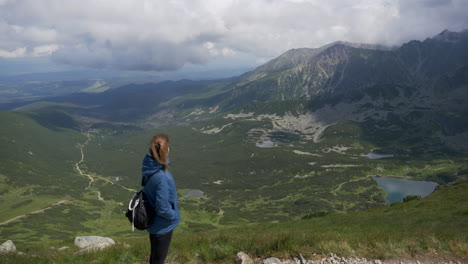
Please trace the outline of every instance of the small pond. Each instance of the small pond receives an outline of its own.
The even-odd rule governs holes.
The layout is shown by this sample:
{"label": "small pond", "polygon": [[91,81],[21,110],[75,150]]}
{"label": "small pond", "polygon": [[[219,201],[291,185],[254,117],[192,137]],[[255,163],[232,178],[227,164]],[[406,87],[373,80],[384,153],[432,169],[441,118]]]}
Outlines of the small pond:
{"label": "small pond", "polygon": [[377,183],[381,187],[382,187],[387,195],[385,198],[388,204],[399,202],[403,202],[403,198],[409,195],[418,195],[422,197],[427,196],[433,192],[437,185],[435,182],[410,180],[398,178],[382,177],[372,177]]}
{"label": "small pond", "polygon": [[262,140],[264,141],[257,142],[256,145],[257,147],[264,148],[273,148],[278,146],[272,141],[270,140]]}
{"label": "small pond", "polygon": [[204,192],[200,190],[191,190],[186,194],[182,196],[185,197],[195,196],[203,198],[207,198],[204,194]]}
{"label": "small pond", "polygon": [[392,157],[395,155],[391,154],[384,154],[372,153],[368,153],[370,154],[363,155],[361,155],[370,159],[378,159]]}

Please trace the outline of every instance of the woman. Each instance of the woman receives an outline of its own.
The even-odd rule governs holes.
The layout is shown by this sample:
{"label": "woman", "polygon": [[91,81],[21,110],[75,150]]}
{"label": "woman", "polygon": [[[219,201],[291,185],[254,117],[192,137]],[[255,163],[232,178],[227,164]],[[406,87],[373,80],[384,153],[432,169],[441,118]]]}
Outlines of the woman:
{"label": "woman", "polygon": [[142,183],[146,182],[143,191],[156,213],[153,222],[147,229],[150,235],[151,251],[150,260],[150,264],[163,264],[167,255],[172,236],[173,229],[180,223],[180,216],[178,208],[178,204],[175,181],[168,169],[170,164],[169,155],[170,149],[168,136],[164,134],[157,134],[150,141],[149,155],[147,154],[144,158],[142,168]]}

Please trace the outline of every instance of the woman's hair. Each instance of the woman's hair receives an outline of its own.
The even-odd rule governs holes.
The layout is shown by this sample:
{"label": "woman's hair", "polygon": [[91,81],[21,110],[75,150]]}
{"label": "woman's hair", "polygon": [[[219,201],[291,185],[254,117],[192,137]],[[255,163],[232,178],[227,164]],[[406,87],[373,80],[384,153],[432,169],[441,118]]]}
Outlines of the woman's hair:
{"label": "woman's hair", "polygon": [[158,162],[163,165],[164,165],[164,169],[166,172],[169,167],[167,160],[167,158],[169,154],[169,137],[165,134],[156,134],[151,140],[149,145],[150,145],[149,151],[152,157]]}

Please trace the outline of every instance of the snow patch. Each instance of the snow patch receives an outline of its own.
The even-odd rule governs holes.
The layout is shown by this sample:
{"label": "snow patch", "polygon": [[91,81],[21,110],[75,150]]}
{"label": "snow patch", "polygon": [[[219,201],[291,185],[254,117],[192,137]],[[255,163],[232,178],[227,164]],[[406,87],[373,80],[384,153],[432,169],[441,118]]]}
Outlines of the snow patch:
{"label": "snow patch", "polygon": [[205,134],[217,134],[219,133],[225,128],[232,125],[232,123],[230,123],[225,125],[224,125],[221,127],[220,128],[216,127],[208,129],[203,128],[203,129],[199,131]]}
{"label": "snow patch", "polygon": [[209,113],[212,114],[218,111],[219,107],[219,105],[217,105],[217,106],[209,108]]}
{"label": "snow patch", "polygon": [[226,119],[237,119],[251,117],[255,114],[253,112],[245,113],[242,112],[238,114],[229,114],[224,117]]}
{"label": "snow patch", "polygon": [[339,145],[341,146],[335,146],[331,148],[323,149],[322,152],[326,153],[335,152],[341,154],[345,154],[345,150],[346,151],[349,149],[351,149],[351,147],[347,147],[343,146]]}
{"label": "snow patch", "polygon": [[196,108],[196,109],[186,116],[185,117],[185,118],[193,115],[200,115],[205,113],[205,111],[200,108]]}
{"label": "snow patch", "polygon": [[293,153],[301,155],[307,155],[321,157],[321,155],[308,152],[304,152],[299,150],[293,150]]}

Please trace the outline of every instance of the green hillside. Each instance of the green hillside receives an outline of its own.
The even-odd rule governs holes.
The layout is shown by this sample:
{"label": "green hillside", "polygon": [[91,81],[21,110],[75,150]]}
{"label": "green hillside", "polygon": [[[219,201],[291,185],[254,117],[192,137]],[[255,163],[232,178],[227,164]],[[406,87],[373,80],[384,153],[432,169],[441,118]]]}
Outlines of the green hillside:
{"label": "green hillside", "polygon": [[[77,171],[77,165],[86,173],[85,165],[79,162],[82,158],[80,150],[87,141],[87,136],[75,130],[58,126],[77,125],[71,117],[61,112],[51,111],[42,111],[34,113],[0,112],[0,118],[2,126],[1,134],[0,163],[0,236],[9,238],[17,241],[38,240],[53,240],[70,238],[81,232],[93,232],[100,229],[103,222],[110,223],[118,217],[108,215],[119,206],[113,202],[99,200],[99,189],[96,185],[98,178],[93,186],[88,176],[82,175]],[[124,222],[120,221],[122,227],[117,227],[118,231],[122,230]],[[110,232],[107,228],[104,232]]]}
{"label": "green hillside", "polygon": [[[466,99],[468,95],[466,55],[466,32],[451,34],[448,42],[444,35],[422,42],[411,42],[395,50],[364,49],[336,43],[317,50],[293,50],[251,72],[237,78],[214,81],[172,81],[124,86],[99,93],[82,93],[49,99],[21,108],[32,112],[0,112],[0,237],[20,242],[68,240],[78,235],[98,235],[118,237],[139,237],[143,232],[130,233],[128,221],[123,217],[130,196],[139,188],[141,160],[146,153],[148,140],[156,133],[168,133],[171,138],[171,170],[176,178],[183,221],[178,232],[206,231],[268,222],[285,223],[303,218],[359,211],[380,207],[386,203],[384,190],[373,180],[373,176],[432,181],[442,185],[468,177],[467,135],[468,131]],[[445,69],[425,63],[441,57],[433,52],[456,54],[444,61]],[[421,70],[411,63],[412,52],[418,52],[427,59],[420,62]],[[387,154],[386,158],[370,158],[369,154]],[[194,190],[204,195],[188,195]]]}
{"label": "green hillside", "polygon": [[[141,160],[146,152],[148,139],[155,133],[168,133],[172,139],[171,170],[176,178],[184,221],[179,229],[187,231],[206,230],[242,224],[270,221],[289,221],[309,215],[319,215],[324,213],[356,211],[380,206],[385,203],[383,191],[370,176],[376,175],[435,181],[441,184],[467,177],[468,161],[464,153],[448,149],[439,141],[422,136],[415,142],[404,130],[399,135],[400,145],[391,140],[385,145],[385,135],[375,138],[377,134],[359,122],[345,121],[326,127],[315,142],[311,133],[272,129],[287,120],[292,127],[300,123],[300,116],[278,117],[259,114],[244,118],[233,116],[215,119],[198,125],[163,127],[156,130],[139,130],[116,127],[85,128],[86,133],[57,126],[59,120],[73,128],[79,123],[70,122],[70,117],[62,112],[47,111],[34,113],[2,112],[1,123],[7,124],[2,132],[2,179],[0,232],[1,236],[18,241],[66,239],[78,235],[137,236],[141,234],[128,232],[129,224],[123,216],[127,203],[133,192],[139,188]],[[373,160],[363,156],[375,150],[391,151],[393,158]],[[185,196],[190,190],[201,190],[205,197]],[[275,147],[259,147],[259,143],[267,139],[273,140]],[[424,147],[422,152],[410,151],[412,147]]]}
{"label": "green hillside", "polygon": [[[274,257],[287,258],[298,257],[300,252],[306,259],[318,259],[331,253],[346,257],[353,256],[365,257],[369,259],[382,259],[432,261],[468,261],[468,180],[461,180],[455,183],[444,186],[425,199],[396,204],[359,212],[322,215],[290,222],[253,224],[240,227],[226,228],[205,232],[188,232],[178,229],[174,236],[168,259],[171,263],[234,263],[237,252],[243,251],[254,257]],[[149,255],[149,244],[146,237],[129,239],[114,237],[117,243],[116,247],[100,252],[81,255],[69,254],[78,250],[72,243],[72,239],[57,242],[41,244],[37,243],[17,243],[18,250],[25,252],[25,256],[2,256],[2,263],[144,263]],[[62,253],[50,247],[61,247],[67,244],[71,248]],[[36,257],[31,259],[30,255],[35,253]]]}

